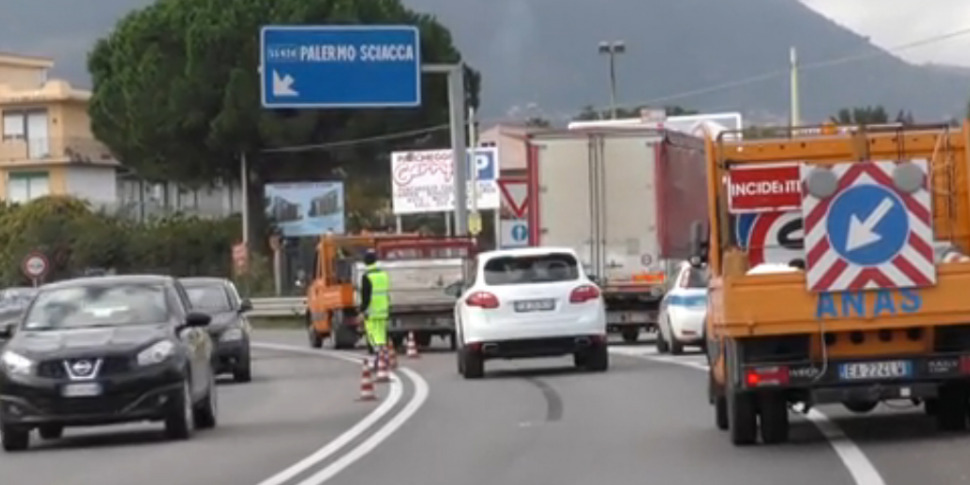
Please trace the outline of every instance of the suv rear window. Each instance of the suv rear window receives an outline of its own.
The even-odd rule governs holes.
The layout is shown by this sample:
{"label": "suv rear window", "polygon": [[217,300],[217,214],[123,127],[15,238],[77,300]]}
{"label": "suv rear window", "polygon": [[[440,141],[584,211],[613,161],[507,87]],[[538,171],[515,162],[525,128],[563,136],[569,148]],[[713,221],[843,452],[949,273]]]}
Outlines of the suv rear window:
{"label": "suv rear window", "polygon": [[567,253],[550,253],[541,255],[515,256],[505,256],[489,259],[484,265],[484,280],[487,285],[504,285],[572,281],[579,278],[579,272],[578,263],[574,257]]}
{"label": "suv rear window", "polygon": [[690,268],[685,278],[685,288],[707,288],[708,280],[708,273],[706,269],[694,268]]}

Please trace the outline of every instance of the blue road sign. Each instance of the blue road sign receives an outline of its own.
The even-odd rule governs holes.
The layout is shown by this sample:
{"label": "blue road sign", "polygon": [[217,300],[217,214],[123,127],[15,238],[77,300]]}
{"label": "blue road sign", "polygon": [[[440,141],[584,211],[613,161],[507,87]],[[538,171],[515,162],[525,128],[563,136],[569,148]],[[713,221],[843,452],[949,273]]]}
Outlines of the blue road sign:
{"label": "blue road sign", "polygon": [[525,223],[518,223],[512,226],[511,235],[514,242],[519,243],[526,242],[528,238],[528,231]]}
{"label": "blue road sign", "polygon": [[[497,149],[493,148],[477,148],[474,150],[468,149],[468,173],[471,174],[473,169],[477,170],[477,180],[482,181],[492,181],[496,180],[498,172],[497,161]],[[474,166],[472,166],[472,158],[474,158]]]}
{"label": "blue road sign", "polygon": [[891,261],[906,246],[910,231],[908,213],[901,199],[891,190],[879,185],[864,184],[850,187],[840,194],[832,201],[827,214],[826,227],[830,245],[846,262],[858,266],[875,266]]}
{"label": "blue road sign", "polygon": [[416,107],[421,105],[421,72],[420,35],[416,26],[349,25],[314,26],[296,25],[271,25],[261,28],[261,81],[262,105],[266,108],[357,108]]}

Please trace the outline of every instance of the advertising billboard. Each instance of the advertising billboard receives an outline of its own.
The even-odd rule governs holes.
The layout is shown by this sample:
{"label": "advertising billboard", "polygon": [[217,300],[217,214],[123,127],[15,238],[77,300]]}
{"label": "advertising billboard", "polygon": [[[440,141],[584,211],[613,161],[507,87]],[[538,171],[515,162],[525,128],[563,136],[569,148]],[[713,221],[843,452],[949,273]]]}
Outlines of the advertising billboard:
{"label": "advertising billboard", "polygon": [[345,232],[344,188],[342,182],[332,181],[284,183],[267,184],[264,191],[265,211],[268,219],[279,228],[284,237],[318,236],[330,231],[337,235]]}
{"label": "advertising billboard", "polygon": [[[452,211],[455,207],[452,149],[394,152],[391,157],[393,210],[394,214],[414,214]],[[496,148],[476,148],[473,157],[471,148],[467,158],[469,179],[472,170],[477,170],[477,208],[484,210],[499,208],[500,203],[500,194],[497,182],[499,171],[498,153]],[[470,206],[471,188],[469,183],[468,193]]]}

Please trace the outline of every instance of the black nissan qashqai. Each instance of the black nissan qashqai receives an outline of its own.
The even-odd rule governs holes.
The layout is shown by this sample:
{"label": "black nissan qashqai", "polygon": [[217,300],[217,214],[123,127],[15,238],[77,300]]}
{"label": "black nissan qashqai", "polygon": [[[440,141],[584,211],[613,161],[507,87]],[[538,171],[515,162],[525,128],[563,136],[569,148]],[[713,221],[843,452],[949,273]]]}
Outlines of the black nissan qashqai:
{"label": "black nissan qashqai", "polygon": [[216,425],[216,389],[212,361],[213,344],[205,328],[211,319],[208,314],[191,311],[186,291],[176,279],[168,276],[132,275],[72,279],[43,286],[26,310],[12,337],[0,353],[0,437],[6,452],[27,449],[31,430],[37,429],[43,439],[58,439],[66,426],[87,426],[139,421],[163,421],[167,437],[186,440],[196,428],[210,428]]}

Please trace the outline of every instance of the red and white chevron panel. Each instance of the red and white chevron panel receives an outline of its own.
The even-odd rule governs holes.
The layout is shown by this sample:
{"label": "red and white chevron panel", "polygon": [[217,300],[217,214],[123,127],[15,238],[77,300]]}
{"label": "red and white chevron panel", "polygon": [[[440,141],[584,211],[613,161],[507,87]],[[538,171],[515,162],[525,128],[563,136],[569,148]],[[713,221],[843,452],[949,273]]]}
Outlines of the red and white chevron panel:
{"label": "red and white chevron panel", "polygon": [[[802,212],[804,220],[807,286],[809,290],[819,292],[931,286],[936,283],[936,271],[934,261],[931,194],[929,190],[929,176],[924,177],[924,185],[910,194],[896,189],[892,174],[896,164],[890,161],[873,162],[852,162],[833,165],[831,168],[838,182],[836,191],[830,196],[820,199],[803,189]],[[878,185],[896,195],[903,204],[908,220],[909,233],[901,250],[890,260],[870,266],[855,264],[842,256],[833,248],[827,229],[831,203],[848,189],[863,184]],[[801,173],[803,184],[813,166],[809,164],[803,164]],[[912,161],[928,176],[928,165],[926,160]]]}

